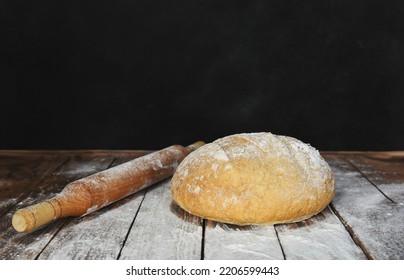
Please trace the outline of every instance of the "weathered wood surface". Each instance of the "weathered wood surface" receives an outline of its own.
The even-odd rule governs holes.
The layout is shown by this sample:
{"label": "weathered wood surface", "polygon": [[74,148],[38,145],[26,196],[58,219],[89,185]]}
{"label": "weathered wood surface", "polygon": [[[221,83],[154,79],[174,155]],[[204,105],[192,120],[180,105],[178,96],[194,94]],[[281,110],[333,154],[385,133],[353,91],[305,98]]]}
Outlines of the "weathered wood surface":
{"label": "weathered wood surface", "polygon": [[1,154],[0,157],[0,216],[4,215],[9,209],[31,193],[40,190],[40,182],[50,175],[62,165],[66,159],[59,156],[53,157],[38,155],[28,155],[23,157],[16,155]]}
{"label": "weathered wood surface", "polygon": [[119,259],[201,259],[202,235],[202,228],[200,219],[186,213],[173,204],[169,192],[169,180],[166,180],[153,187],[146,190],[145,198],[137,215],[133,226],[130,231]]}
{"label": "weathered wood surface", "polygon": [[[370,175],[370,166],[358,165],[357,159],[352,155],[345,156],[335,155],[329,155],[326,158],[333,170],[336,180],[337,191],[334,199],[331,204],[337,215],[346,226],[348,230],[358,244],[369,258],[374,259],[404,259],[404,204],[400,202],[396,202],[391,198],[401,197],[404,190],[403,188],[395,185],[391,191],[395,195],[391,197],[380,189],[384,181],[378,183],[372,182],[371,178],[375,175]],[[403,158],[401,158],[400,165],[404,166]],[[376,175],[379,171],[375,171]]]}
{"label": "weathered wood surface", "polygon": [[238,226],[230,225],[208,221],[205,228],[204,249],[204,258],[217,260],[224,259],[285,259],[275,230],[273,226]]}
{"label": "weathered wood surface", "polygon": [[366,259],[404,259],[404,152],[334,152],[322,153],[335,173],[337,193],[329,208],[304,222],[282,225],[259,227],[240,227],[203,220],[186,213],[173,203],[169,194],[169,180],[164,181],[96,212],[80,218],[66,218],[28,234],[16,233],[11,226],[11,216],[16,210],[51,197],[60,192],[67,183],[147,153],[148,151],[98,151],[0,151],[0,259]]}
{"label": "weathered wood surface", "polygon": [[334,259],[366,259],[366,256],[363,252],[354,242],[351,238],[341,222],[328,207],[317,215],[304,221],[297,223],[281,225],[276,225],[277,232],[284,251],[285,259],[319,259],[323,260]]}
{"label": "weathered wood surface", "polygon": [[396,155],[370,154],[369,155],[353,156],[347,156],[346,159],[362,173],[365,177],[387,197],[393,202],[399,204],[404,202],[404,162],[402,157]]}

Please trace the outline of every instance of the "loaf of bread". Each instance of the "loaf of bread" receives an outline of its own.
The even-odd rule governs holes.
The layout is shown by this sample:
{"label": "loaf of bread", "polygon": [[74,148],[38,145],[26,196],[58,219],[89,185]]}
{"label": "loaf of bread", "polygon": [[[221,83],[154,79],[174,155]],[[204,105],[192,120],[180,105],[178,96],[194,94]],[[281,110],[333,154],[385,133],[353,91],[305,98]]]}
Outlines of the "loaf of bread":
{"label": "loaf of bread", "polygon": [[171,181],[171,195],[173,199],[179,206],[192,214],[205,218],[221,222],[240,225],[266,225],[302,221],[322,211],[331,201],[335,195],[334,179],[331,169],[316,149],[292,137],[275,135],[270,133],[251,133],[249,134],[238,134],[225,137],[205,145],[188,155],[180,164]]}

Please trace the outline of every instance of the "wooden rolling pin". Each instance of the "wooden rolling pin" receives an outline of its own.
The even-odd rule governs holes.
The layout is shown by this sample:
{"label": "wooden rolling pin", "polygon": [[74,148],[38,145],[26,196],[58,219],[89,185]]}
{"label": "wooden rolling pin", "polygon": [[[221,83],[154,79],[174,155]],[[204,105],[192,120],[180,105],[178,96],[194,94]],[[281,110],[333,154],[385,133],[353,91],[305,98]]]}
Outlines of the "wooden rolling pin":
{"label": "wooden rolling pin", "polygon": [[41,203],[18,210],[13,216],[12,221],[13,227],[19,232],[30,232],[56,219],[69,216],[82,216],[88,214],[147,187],[172,175],[175,171],[179,163],[191,152],[204,144],[200,141],[186,147],[175,145],[135,159],[117,166],[70,183],[56,196]]}

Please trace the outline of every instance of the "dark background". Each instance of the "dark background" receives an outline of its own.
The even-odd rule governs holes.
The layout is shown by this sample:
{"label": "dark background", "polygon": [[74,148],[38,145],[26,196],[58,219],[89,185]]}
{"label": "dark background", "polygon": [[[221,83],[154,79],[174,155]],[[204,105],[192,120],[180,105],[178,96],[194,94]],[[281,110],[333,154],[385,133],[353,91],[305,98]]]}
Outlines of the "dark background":
{"label": "dark background", "polygon": [[293,136],[322,150],[404,150],[404,1],[161,1],[110,0],[86,1],[5,1],[0,2],[1,124],[0,149],[157,149],[173,144],[189,144],[197,140],[211,141],[233,133],[264,131]]}

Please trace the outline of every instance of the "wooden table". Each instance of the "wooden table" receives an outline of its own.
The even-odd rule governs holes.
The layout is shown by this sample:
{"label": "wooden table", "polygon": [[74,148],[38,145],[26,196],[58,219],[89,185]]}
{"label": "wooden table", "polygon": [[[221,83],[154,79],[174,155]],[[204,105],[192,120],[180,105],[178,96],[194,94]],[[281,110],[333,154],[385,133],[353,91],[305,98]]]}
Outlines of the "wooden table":
{"label": "wooden table", "polygon": [[15,232],[11,225],[12,214],[18,209],[54,196],[69,182],[145,154],[147,151],[13,151],[2,150],[0,156],[0,259],[230,259],[404,259],[404,152],[325,152],[321,153],[332,167],[336,180],[336,196],[332,203],[321,213],[303,222],[284,225],[268,226],[241,227],[207,221],[186,213],[173,203],[168,192],[169,179],[89,215],[79,218],[66,218],[55,222],[33,233],[25,234]]}

